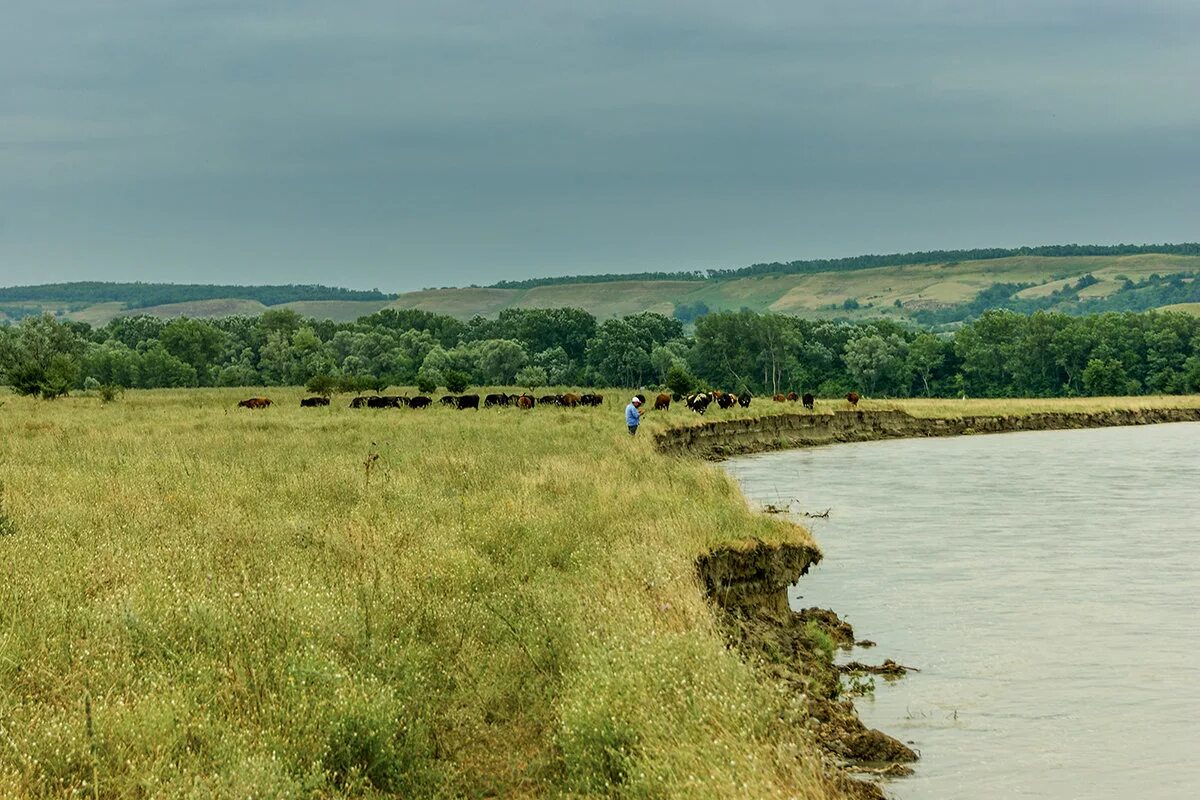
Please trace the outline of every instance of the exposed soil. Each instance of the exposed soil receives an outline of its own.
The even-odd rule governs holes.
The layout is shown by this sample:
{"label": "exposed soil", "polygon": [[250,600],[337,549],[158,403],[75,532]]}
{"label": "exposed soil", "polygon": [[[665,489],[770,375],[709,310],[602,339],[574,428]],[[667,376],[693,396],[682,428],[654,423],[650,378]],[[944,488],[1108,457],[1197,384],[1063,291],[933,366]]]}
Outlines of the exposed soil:
{"label": "exposed soil", "polygon": [[700,558],[696,567],[725,629],[731,646],[767,680],[781,685],[795,701],[788,709],[786,722],[811,731],[813,739],[827,757],[827,779],[847,796],[855,798],[884,798],[880,787],[850,777],[850,770],[879,775],[902,774],[918,755],[897,739],[863,725],[849,700],[839,697],[840,670],[834,663],[830,641],[836,647],[851,647],[855,641],[852,627],[827,609],[790,610],[786,590],[820,559],[819,550],[799,545],[770,545],[759,542],[747,547],[717,550]]}
{"label": "exposed soil", "polygon": [[831,414],[809,413],[784,414],[742,419],[718,420],[667,429],[655,435],[656,446],[664,453],[690,454],[716,460],[735,455],[789,448],[897,438],[916,438],[1024,431],[1072,429],[1200,421],[1200,409],[1153,409],[1095,412],[1062,412],[1004,416],[967,416],[959,418],[930,418],[914,417],[902,411],[838,411]]}

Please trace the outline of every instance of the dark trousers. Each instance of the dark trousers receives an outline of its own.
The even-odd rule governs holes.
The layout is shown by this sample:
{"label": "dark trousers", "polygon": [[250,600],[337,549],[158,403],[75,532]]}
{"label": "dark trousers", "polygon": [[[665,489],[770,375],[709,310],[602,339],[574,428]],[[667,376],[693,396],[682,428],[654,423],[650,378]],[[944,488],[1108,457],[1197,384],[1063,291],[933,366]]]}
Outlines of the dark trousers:
{"label": "dark trousers", "polygon": [[638,425],[631,425],[627,427],[630,435],[636,435],[638,429]]}

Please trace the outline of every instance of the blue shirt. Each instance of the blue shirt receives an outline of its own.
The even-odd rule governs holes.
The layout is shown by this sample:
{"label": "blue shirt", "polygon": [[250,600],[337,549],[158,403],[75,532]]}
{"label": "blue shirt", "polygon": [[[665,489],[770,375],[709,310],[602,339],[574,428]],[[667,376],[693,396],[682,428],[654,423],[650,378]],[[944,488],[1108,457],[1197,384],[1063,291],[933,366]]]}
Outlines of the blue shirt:
{"label": "blue shirt", "polygon": [[631,427],[635,427],[639,425],[640,417],[637,407],[632,402],[627,405],[625,412],[627,425]]}

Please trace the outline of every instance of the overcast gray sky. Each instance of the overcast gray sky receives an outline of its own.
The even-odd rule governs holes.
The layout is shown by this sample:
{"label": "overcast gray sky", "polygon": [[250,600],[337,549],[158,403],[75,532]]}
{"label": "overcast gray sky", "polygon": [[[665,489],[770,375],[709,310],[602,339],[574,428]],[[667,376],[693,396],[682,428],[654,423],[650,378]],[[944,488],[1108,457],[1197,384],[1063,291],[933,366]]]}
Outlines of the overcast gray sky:
{"label": "overcast gray sky", "polygon": [[312,282],[396,290],[558,274],[738,266],[762,261],[940,248],[1033,244],[1192,241],[1200,238],[1200,4],[1192,0],[979,0],[873,0],[698,2],[439,1],[5,0],[0,21],[0,284],[92,279],[263,283]]}

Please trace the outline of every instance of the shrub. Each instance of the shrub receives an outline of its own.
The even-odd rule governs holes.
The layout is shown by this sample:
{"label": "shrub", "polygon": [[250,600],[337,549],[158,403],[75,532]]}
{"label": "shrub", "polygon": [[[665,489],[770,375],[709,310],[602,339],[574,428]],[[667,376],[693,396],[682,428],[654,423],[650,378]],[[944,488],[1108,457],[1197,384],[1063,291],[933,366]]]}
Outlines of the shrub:
{"label": "shrub", "polygon": [[548,382],[548,377],[546,371],[542,367],[523,367],[516,375],[516,380],[517,384],[528,387],[530,390],[534,390]]}
{"label": "shrub", "polygon": [[432,394],[440,383],[439,376],[434,375],[432,371],[420,370],[416,378],[416,385],[419,391],[423,394]]}
{"label": "shrub", "polygon": [[461,393],[466,390],[470,383],[470,377],[461,371],[452,369],[445,372],[444,377],[445,385],[450,392],[455,393]]}
{"label": "shrub", "polygon": [[306,390],[313,394],[328,397],[333,394],[338,390],[338,380],[331,376],[325,373],[318,373],[310,378],[306,384]]}
{"label": "shrub", "polygon": [[696,383],[696,379],[685,367],[680,364],[674,364],[669,369],[666,376],[666,384],[672,392],[681,395],[686,395],[691,392]]}
{"label": "shrub", "polygon": [[97,387],[97,391],[103,405],[114,401],[123,395],[124,387],[114,384],[102,384]]}

